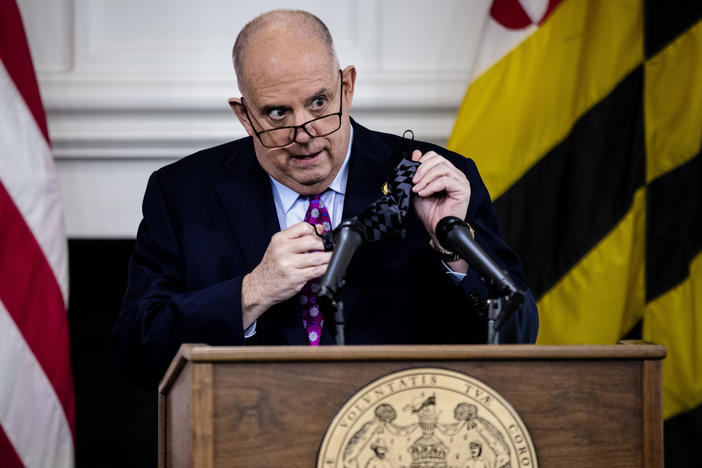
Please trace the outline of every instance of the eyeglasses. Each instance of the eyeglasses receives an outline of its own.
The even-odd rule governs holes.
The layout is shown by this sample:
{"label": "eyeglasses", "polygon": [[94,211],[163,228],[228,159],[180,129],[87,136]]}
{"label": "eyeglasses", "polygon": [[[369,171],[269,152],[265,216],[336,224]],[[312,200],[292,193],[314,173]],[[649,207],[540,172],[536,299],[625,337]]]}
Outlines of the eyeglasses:
{"label": "eyeglasses", "polygon": [[[253,131],[264,147],[269,148],[278,148],[287,146],[295,142],[300,129],[304,130],[311,138],[322,137],[329,135],[337,131],[341,125],[341,121],[343,101],[343,78],[342,71],[339,69],[340,81],[340,106],[338,112],[318,117],[296,126],[285,126],[259,131],[252,127]],[[260,126],[256,120],[252,118],[242,97],[242,103],[248,119]]]}

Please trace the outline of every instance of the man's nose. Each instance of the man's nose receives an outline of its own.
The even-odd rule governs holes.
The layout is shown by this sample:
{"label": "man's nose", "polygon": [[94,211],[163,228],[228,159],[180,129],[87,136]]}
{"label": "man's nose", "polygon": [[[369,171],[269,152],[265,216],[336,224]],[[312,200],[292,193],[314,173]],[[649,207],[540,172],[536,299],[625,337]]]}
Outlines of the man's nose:
{"label": "man's nose", "polygon": [[303,145],[309,142],[312,138],[312,137],[307,131],[304,126],[300,126],[302,127],[297,127],[295,130],[294,141],[299,144],[303,144]]}

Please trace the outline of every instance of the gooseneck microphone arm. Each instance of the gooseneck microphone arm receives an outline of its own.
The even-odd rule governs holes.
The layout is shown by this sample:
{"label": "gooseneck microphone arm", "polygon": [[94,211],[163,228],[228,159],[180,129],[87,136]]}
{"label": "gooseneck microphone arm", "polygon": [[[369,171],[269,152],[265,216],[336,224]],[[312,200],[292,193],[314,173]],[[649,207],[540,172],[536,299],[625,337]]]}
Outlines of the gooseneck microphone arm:
{"label": "gooseneck microphone arm", "polygon": [[353,256],[366,239],[365,231],[361,223],[357,219],[353,218],[341,223],[334,231],[334,251],[325,274],[320,278],[320,290],[317,297],[320,307],[325,317],[329,316],[330,311],[333,318],[337,344],[345,345],[345,320],[343,310],[343,303],[338,299],[338,295],[345,282],[346,271]]}
{"label": "gooseneck microphone arm", "polygon": [[457,253],[481,274],[487,283],[492,296],[489,302],[489,343],[496,344],[498,340],[498,334],[506,321],[511,315],[524,302],[524,292],[519,289],[505,271],[500,268],[497,264],[480,246],[473,238],[466,223],[457,217],[450,216],[441,219],[436,225],[436,235],[439,242],[444,248]]}

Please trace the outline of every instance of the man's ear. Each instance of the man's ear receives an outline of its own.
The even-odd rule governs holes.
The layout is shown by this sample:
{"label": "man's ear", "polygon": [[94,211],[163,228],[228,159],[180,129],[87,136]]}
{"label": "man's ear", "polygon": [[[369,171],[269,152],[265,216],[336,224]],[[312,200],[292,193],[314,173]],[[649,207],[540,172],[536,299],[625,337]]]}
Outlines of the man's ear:
{"label": "man's ear", "polygon": [[344,106],[345,109],[351,109],[354,92],[355,88],[356,72],[356,68],[352,65],[348,65],[342,72],[344,99],[345,99]]}
{"label": "man's ear", "polygon": [[229,98],[228,102],[230,106],[236,115],[239,121],[241,122],[249,136],[254,136],[253,128],[245,110],[244,104],[242,102],[241,98]]}

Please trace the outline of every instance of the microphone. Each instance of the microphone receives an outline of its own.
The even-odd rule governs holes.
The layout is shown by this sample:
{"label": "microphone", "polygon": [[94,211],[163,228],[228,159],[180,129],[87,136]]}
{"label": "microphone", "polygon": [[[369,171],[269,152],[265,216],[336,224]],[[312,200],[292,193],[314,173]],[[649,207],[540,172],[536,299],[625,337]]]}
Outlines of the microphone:
{"label": "microphone", "polygon": [[499,296],[507,297],[508,309],[497,319],[496,328],[498,332],[514,309],[521,305],[524,299],[524,293],[517,287],[509,276],[474,240],[466,223],[457,217],[450,216],[442,218],[437,224],[436,229],[437,239],[444,248],[457,253],[480,273],[486,279],[491,290]]}
{"label": "microphone", "polygon": [[345,341],[344,332],[345,320],[343,314],[343,307],[341,302],[337,301],[337,297],[345,282],[346,271],[354,254],[366,239],[365,231],[362,225],[355,217],[341,223],[334,231],[334,251],[326,271],[320,280],[320,289],[317,299],[322,310],[333,310],[338,344],[343,345]]}

